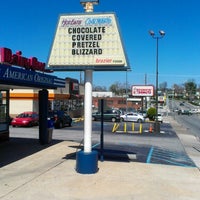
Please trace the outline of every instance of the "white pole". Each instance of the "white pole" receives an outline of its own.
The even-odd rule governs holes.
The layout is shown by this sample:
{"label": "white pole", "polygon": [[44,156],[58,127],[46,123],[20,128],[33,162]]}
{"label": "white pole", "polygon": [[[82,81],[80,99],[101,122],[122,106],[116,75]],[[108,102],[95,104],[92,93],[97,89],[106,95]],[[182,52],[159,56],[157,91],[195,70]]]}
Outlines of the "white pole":
{"label": "white pole", "polygon": [[84,106],[84,152],[89,153],[91,152],[91,144],[92,126],[92,74],[92,70],[86,70],[85,73],[85,89]]}

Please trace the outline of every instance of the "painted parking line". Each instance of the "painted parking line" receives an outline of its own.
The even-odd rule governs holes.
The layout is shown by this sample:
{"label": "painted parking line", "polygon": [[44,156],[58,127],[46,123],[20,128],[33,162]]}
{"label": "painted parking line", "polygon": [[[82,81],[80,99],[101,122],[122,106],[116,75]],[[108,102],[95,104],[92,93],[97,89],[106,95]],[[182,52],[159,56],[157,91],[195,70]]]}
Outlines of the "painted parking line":
{"label": "painted parking line", "polygon": [[196,167],[196,166],[192,160],[186,154],[182,152],[176,152],[170,151],[166,149],[151,147],[148,154],[147,158],[146,163],[165,164],[173,165],[177,166],[188,167]]}
{"label": "painted parking line", "polygon": [[146,163],[150,163],[151,162],[151,158],[153,153],[154,147],[151,147],[151,148],[148,154],[147,158]]}
{"label": "painted parking line", "polygon": [[91,147],[94,148],[95,148],[99,146],[101,144],[99,143],[95,144]]}

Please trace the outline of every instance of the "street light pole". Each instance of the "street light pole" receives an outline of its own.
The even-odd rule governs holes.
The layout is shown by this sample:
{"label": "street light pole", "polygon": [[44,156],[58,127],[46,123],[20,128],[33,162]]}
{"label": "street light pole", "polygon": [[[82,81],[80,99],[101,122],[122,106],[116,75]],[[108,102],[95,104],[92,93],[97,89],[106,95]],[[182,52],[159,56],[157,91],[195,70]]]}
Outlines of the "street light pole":
{"label": "street light pole", "polygon": [[155,128],[155,133],[161,132],[160,131],[160,125],[158,121],[158,72],[159,74],[158,69],[158,47],[159,39],[163,38],[165,36],[165,32],[161,30],[159,31],[159,35],[156,36],[154,32],[155,31],[150,30],[149,32],[150,36],[154,39],[156,39],[156,112],[155,125],[154,130]]}

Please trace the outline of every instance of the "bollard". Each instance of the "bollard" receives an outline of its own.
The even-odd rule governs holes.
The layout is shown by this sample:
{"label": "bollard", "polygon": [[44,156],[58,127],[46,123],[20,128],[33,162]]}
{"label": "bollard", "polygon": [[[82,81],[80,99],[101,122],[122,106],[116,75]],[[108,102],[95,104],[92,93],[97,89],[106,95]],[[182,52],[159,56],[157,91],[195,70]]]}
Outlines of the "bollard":
{"label": "bollard", "polygon": [[142,124],[140,123],[139,133],[142,134]]}
{"label": "bollard", "polygon": [[135,127],[133,122],[132,125],[132,131],[134,131]]}
{"label": "bollard", "polygon": [[115,122],[112,130],[113,133],[116,132],[119,127],[119,122],[118,124],[116,123]]}
{"label": "bollard", "polygon": [[115,122],[112,130],[112,132],[115,132],[116,130],[116,126],[117,124]]}
{"label": "bollard", "polygon": [[124,131],[126,134],[127,130],[127,125],[128,124],[124,123]]}
{"label": "bollard", "polygon": [[117,131],[117,129],[118,129],[120,124],[118,123],[116,126],[116,130],[115,131]]}

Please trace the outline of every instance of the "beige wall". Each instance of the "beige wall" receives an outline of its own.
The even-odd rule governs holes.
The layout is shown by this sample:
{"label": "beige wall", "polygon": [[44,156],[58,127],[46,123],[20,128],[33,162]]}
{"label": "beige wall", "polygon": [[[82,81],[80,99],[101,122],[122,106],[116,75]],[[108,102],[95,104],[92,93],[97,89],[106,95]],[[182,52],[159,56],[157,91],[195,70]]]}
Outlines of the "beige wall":
{"label": "beige wall", "polygon": [[23,112],[28,111],[33,111],[38,112],[39,108],[38,107],[38,99],[33,99],[35,98],[34,95],[35,94],[37,95],[39,91],[39,89],[12,89],[14,90],[10,90],[10,97],[11,95],[10,102],[10,114],[11,116],[15,116]]}
{"label": "beige wall", "polygon": [[10,103],[10,115],[13,116],[17,115],[25,111],[36,111],[34,110],[33,109],[33,101],[31,100],[11,100]]}

